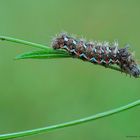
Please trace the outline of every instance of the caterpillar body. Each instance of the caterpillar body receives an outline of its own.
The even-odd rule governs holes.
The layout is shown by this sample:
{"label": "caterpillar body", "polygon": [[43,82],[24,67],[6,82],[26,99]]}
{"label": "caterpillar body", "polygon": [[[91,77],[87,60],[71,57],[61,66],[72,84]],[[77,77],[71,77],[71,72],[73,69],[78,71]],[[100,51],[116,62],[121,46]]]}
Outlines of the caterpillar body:
{"label": "caterpillar body", "polygon": [[98,42],[96,41],[92,42],[88,42],[84,41],[81,39],[77,39],[67,35],[68,34],[62,33],[53,40],[52,47],[55,49],[65,49],[71,56],[79,58],[83,60],[88,61],[95,64],[99,64],[104,66],[107,67],[107,66],[115,64],[119,66],[121,70],[135,77],[139,77],[140,73],[140,69],[137,64],[132,55],[133,54],[128,51],[128,47],[123,48],[119,48],[118,42],[111,43],[104,41],[106,42]]}

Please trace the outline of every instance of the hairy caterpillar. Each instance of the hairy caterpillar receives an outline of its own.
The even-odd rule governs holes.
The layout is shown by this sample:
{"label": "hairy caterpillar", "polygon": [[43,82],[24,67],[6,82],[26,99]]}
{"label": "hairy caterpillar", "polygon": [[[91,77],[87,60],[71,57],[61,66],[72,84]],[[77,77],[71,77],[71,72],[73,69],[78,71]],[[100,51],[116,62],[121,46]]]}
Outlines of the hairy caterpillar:
{"label": "hairy caterpillar", "polygon": [[118,42],[111,43],[107,42],[96,42],[98,41],[90,42],[86,42],[80,39],[76,39],[64,33],[61,34],[53,40],[52,47],[55,49],[64,49],[68,51],[70,55],[74,56],[75,57],[80,58],[83,60],[85,60],[91,62],[95,64],[99,64],[105,66],[111,65],[115,64],[119,66],[121,70],[135,77],[139,77],[140,73],[140,70],[137,64],[133,58],[131,53],[128,51],[128,47],[123,48],[119,48],[118,46]]}

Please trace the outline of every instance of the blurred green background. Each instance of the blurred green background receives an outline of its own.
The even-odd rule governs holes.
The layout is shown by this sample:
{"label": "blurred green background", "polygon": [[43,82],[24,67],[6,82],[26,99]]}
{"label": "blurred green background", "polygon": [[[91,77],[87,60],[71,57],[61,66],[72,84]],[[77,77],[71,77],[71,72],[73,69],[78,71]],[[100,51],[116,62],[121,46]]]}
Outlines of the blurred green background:
{"label": "blurred green background", "polygon": [[[129,102],[134,101],[140,98],[140,80],[115,71],[111,70],[75,59],[71,59],[31,60],[19,60],[17,61],[13,59],[17,54],[35,49],[28,46],[20,45],[8,42],[0,42],[0,134],[47,126],[84,117],[127,104]],[[136,51],[136,58],[140,60],[140,1],[138,0],[85,0],[69,0],[71,1],[63,0],[0,0],[0,35],[5,35],[50,46],[52,38],[57,34],[63,31],[66,31],[71,34],[75,34],[79,37],[83,37],[89,40],[105,40],[110,41],[119,40],[120,46],[121,47],[128,43],[131,45],[130,51]],[[107,139],[122,140],[131,139],[126,136],[140,136],[140,107],[136,107],[130,110],[108,117],[88,123],[51,132],[29,137],[19,138],[23,140],[73,140],[89,140],[93,139],[102,140]]]}

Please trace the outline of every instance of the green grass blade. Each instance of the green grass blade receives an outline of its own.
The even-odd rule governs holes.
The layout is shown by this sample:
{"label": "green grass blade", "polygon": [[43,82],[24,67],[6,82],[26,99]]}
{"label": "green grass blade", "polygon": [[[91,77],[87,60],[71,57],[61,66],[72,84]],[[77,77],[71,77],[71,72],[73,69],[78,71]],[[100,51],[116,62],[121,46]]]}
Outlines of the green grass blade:
{"label": "green grass blade", "polygon": [[46,49],[50,47],[43,45],[31,42],[23,40],[10,37],[4,36],[0,36],[0,40],[3,41],[7,41],[16,43],[26,45],[31,46],[35,48]]}
{"label": "green grass blade", "polygon": [[27,136],[34,135],[46,132],[46,133],[53,130],[57,130],[61,128],[64,128],[77,125],[80,124],[81,124],[92,121],[106,117],[111,116],[111,115],[119,113],[129,109],[137,106],[140,105],[140,100],[136,100],[138,101],[135,101],[126,105],[118,107],[118,108],[113,109],[103,112],[87,117],[80,119],[71,121],[58,124],[45,127],[41,128],[34,129],[30,130],[23,131],[12,133],[4,134],[0,134],[0,140],[4,140],[18,138]]}
{"label": "green grass blade", "polygon": [[[56,51],[58,50],[54,50],[48,49],[49,50],[44,50],[34,51],[28,52],[21,54],[17,55],[15,58],[16,60],[23,59],[46,59],[61,58],[67,58],[71,57],[68,53],[62,50],[62,51],[60,50]],[[110,69],[122,72],[121,69],[116,66],[111,66],[111,65],[105,68],[110,68]],[[97,63],[96,65],[98,65]],[[101,66],[100,64],[99,66]]]}
{"label": "green grass blade", "polygon": [[63,58],[70,57],[70,56],[67,52],[61,51],[51,50],[51,49],[47,51],[45,50],[33,51],[25,53],[18,55],[17,55],[15,59],[29,59],[30,58],[43,59],[50,58],[48,59],[53,58]]}

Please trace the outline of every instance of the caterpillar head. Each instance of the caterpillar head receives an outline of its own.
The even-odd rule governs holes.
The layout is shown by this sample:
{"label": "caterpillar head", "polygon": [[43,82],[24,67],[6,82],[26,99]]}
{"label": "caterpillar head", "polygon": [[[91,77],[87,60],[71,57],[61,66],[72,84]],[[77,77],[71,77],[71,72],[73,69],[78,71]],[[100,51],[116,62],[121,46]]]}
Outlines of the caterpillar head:
{"label": "caterpillar head", "polygon": [[53,39],[52,43],[52,47],[55,49],[60,49],[64,46],[65,40],[66,38],[67,40],[67,35],[64,33],[61,34],[57,37]]}
{"label": "caterpillar head", "polygon": [[135,77],[139,77],[140,75],[140,69],[138,65],[135,61],[133,57],[132,53],[128,52],[128,48],[121,48],[123,49],[119,49],[119,54],[118,54],[120,62],[119,65],[122,70],[131,75]]}

